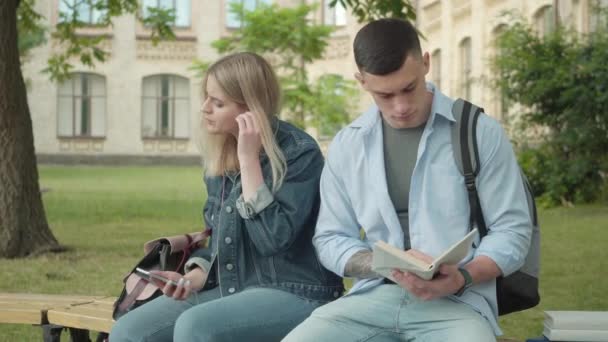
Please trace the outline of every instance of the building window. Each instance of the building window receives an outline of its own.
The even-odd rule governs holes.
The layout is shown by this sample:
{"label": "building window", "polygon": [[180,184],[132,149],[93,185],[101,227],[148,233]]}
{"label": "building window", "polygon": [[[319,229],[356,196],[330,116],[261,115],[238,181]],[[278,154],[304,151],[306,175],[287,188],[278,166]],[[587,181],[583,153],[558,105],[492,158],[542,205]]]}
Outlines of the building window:
{"label": "building window", "polygon": [[554,10],[551,5],[547,5],[538,10],[534,17],[534,25],[538,32],[541,37],[551,33],[555,30],[555,21],[556,19]]}
{"label": "building window", "polygon": [[95,8],[95,0],[59,0],[59,22],[66,22],[77,21],[89,25],[94,25],[101,24],[103,17],[107,14],[105,10],[101,11]]}
{"label": "building window", "polygon": [[232,29],[237,29],[241,27],[242,23],[237,15],[231,11],[233,4],[239,4],[243,7],[245,11],[253,11],[257,9],[262,4],[269,5],[273,2],[270,0],[225,0],[226,27]]}
{"label": "building window", "polygon": [[60,84],[58,90],[58,109],[57,113],[58,125],[58,137],[105,137],[105,123],[106,101],[105,77],[88,73],[75,73],[66,81]]}
{"label": "building window", "polygon": [[154,8],[166,10],[170,9],[174,10],[175,19],[172,25],[175,27],[190,27],[191,23],[191,0],[142,0],[143,16],[146,19],[150,14],[149,8]]}
{"label": "building window", "polygon": [[607,25],[606,18],[606,12],[608,9],[608,0],[591,0],[589,6],[589,10],[590,14],[589,19],[589,32],[595,32],[599,27]]}
{"label": "building window", "polygon": [[438,89],[441,89],[441,51],[442,50],[438,49],[432,53],[431,60],[432,81]]}
{"label": "building window", "polygon": [[339,2],[336,3],[334,7],[330,7],[331,0],[324,0],[323,15],[323,21],[324,25],[335,26],[346,26],[346,10],[343,5]]}
{"label": "building window", "polygon": [[472,80],[471,76],[472,70],[472,51],[471,38],[467,37],[461,41],[459,46],[460,56],[460,67],[461,93],[463,98],[469,100],[471,99],[472,91]]}
{"label": "building window", "polygon": [[183,77],[172,75],[155,75],[146,77],[143,80],[142,113],[142,137],[147,138],[188,138],[189,134],[189,119],[190,115],[189,92],[189,80]]}

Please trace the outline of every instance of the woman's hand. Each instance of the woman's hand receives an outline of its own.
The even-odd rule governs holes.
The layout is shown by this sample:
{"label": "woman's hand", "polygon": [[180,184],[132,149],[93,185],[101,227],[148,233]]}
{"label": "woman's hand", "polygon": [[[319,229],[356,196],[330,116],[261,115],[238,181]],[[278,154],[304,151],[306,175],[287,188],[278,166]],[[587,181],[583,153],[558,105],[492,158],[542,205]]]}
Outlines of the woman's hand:
{"label": "woman's hand", "polygon": [[250,200],[255,193],[257,189],[264,181],[259,157],[262,146],[260,132],[255,116],[250,112],[246,112],[236,117],[239,128],[237,152],[240,167],[242,184],[242,193],[245,201]]}
{"label": "woman's hand", "polygon": [[172,297],[177,300],[184,300],[194,291],[198,291],[203,288],[205,282],[208,274],[202,269],[198,267],[196,267],[183,276],[179,273],[170,271],[151,271],[151,273],[155,273],[176,282],[177,286],[152,278],[153,282],[162,290],[165,295]]}
{"label": "woman's hand", "polygon": [[259,128],[253,113],[249,112],[245,112],[237,116],[236,119],[239,129],[237,145],[238,143],[237,154],[241,167],[245,167],[253,163],[259,164],[259,156],[262,146]]}

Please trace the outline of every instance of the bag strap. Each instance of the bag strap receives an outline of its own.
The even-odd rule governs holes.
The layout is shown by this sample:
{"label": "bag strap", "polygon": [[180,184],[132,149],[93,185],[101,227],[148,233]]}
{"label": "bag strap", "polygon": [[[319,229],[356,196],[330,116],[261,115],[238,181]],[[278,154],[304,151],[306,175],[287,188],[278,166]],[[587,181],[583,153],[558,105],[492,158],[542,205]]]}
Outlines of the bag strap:
{"label": "bag strap", "polygon": [[142,278],[140,278],[135,286],[131,292],[127,294],[123,300],[122,300],[118,306],[118,310],[121,312],[125,312],[136,300],[142,292],[148,283],[149,282]]}
{"label": "bag strap", "polygon": [[463,99],[457,99],[452,106],[452,113],[456,121],[452,126],[451,136],[454,156],[456,164],[459,170],[464,177],[470,206],[470,228],[477,227],[481,238],[487,235],[487,227],[484,219],[480,201],[475,181],[480,169],[480,164],[476,134],[476,127],[479,116],[484,110]]}

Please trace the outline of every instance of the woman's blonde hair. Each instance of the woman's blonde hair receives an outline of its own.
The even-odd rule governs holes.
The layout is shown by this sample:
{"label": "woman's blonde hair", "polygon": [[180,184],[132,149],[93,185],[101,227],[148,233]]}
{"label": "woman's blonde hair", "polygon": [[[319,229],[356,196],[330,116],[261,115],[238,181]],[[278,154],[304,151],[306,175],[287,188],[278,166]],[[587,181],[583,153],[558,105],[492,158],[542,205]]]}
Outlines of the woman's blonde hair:
{"label": "woman's blonde hair", "polygon": [[[212,76],[229,99],[239,104],[244,105],[253,113],[259,127],[263,150],[269,159],[272,173],[272,191],[275,192],[282,184],[286,170],[286,160],[275,139],[271,123],[273,118],[278,115],[280,108],[281,95],[278,80],[272,68],[265,59],[254,53],[243,52],[222,57],[208,68],[202,82],[203,99],[206,100],[208,96],[206,90],[208,77]],[[206,174],[210,176],[222,175],[226,171],[235,171],[239,169],[237,154],[237,139],[229,133],[223,134],[207,134],[206,125],[201,121],[201,151]]]}

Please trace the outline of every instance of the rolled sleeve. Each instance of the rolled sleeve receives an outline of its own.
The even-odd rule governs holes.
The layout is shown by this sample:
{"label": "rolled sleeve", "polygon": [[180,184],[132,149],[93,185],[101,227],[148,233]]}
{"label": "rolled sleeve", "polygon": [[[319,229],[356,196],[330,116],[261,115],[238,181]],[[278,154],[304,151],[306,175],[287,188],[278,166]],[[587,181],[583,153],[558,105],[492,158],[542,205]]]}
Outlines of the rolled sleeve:
{"label": "rolled sleeve", "polygon": [[345,266],[349,259],[356,253],[362,250],[369,250],[369,246],[360,239],[360,225],[357,221],[353,208],[341,178],[336,175],[333,166],[342,164],[333,159],[342,155],[339,151],[335,151],[338,147],[332,144],[328,153],[328,158],[322,173],[320,185],[321,203],[320,210],[313,242],[323,266],[340,276],[344,276]]}
{"label": "rolled sleeve", "polygon": [[254,217],[262,211],[267,207],[274,201],[274,197],[266,184],[262,183],[256,190],[251,199],[245,202],[242,193],[236,201],[236,206],[238,211],[240,215],[243,219],[250,219]]}
{"label": "rolled sleeve", "polygon": [[186,263],[184,269],[186,274],[187,273],[194,269],[194,268],[199,267],[208,274],[211,267],[211,263],[207,260],[203,258],[199,257],[191,257]]}
{"label": "rolled sleeve", "polygon": [[483,238],[475,255],[484,255],[493,259],[502,272],[506,276],[518,270],[523,264],[529,249],[533,227],[528,208],[526,194],[515,155],[508,139],[498,124],[485,118],[490,129],[485,129],[483,135],[478,137],[478,141],[494,142],[486,145],[482,151],[482,162],[481,171],[478,177],[478,191],[481,202],[484,206],[483,211],[485,220],[488,227],[488,234]]}

